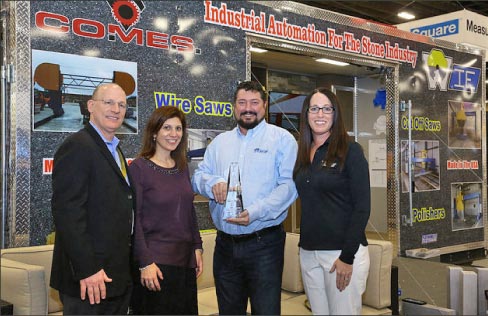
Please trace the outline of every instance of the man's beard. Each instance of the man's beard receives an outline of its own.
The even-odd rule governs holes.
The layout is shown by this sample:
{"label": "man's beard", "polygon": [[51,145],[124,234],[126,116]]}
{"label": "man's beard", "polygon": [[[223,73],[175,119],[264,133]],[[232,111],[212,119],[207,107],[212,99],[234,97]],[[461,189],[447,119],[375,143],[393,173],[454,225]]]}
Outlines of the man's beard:
{"label": "man's beard", "polygon": [[264,116],[260,119],[257,118],[257,113],[248,111],[249,112],[244,112],[240,114],[240,117],[241,117],[247,114],[252,114],[256,115],[256,119],[254,121],[250,122],[245,122],[243,119],[239,118],[237,121],[238,125],[243,128],[247,130],[252,129],[255,127],[264,120]]}

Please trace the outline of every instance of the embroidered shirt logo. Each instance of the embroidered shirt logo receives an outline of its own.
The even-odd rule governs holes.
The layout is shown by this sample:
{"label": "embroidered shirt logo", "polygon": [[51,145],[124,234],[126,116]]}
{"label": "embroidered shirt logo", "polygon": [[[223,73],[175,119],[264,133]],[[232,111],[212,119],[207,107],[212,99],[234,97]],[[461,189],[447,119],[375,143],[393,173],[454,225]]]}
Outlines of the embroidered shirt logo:
{"label": "embroidered shirt logo", "polygon": [[[322,160],[321,163],[322,167],[327,167],[327,164],[325,160]],[[335,162],[331,164],[330,168],[335,168],[337,164],[336,162]]]}
{"label": "embroidered shirt logo", "polygon": [[267,153],[268,151],[267,149],[255,148],[254,151],[256,153]]}

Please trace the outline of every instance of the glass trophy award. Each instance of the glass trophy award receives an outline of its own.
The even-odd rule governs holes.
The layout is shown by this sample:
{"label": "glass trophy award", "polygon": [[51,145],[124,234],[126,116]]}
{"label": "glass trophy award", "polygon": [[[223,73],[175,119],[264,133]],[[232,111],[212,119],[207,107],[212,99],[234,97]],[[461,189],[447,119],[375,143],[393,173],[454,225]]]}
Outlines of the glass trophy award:
{"label": "glass trophy award", "polygon": [[227,184],[227,194],[224,209],[224,219],[229,218],[234,218],[238,217],[239,213],[243,211],[242,194],[241,187],[239,170],[239,166],[237,162],[232,162],[230,165]]}

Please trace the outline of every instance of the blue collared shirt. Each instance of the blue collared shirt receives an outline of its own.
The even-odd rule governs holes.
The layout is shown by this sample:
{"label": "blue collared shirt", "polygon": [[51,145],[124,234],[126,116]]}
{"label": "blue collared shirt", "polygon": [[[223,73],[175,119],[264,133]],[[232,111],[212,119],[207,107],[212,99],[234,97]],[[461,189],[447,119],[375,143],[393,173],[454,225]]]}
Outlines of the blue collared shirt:
{"label": "blue collared shirt", "polygon": [[[286,219],[288,207],[297,199],[297,192],[292,176],[297,154],[297,143],[293,136],[287,131],[274,125],[268,124],[263,120],[260,124],[243,135],[237,127],[232,130],[218,135],[207,147],[203,160],[199,165],[192,178],[192,185],[194,191],[208,198],[212,218],[217,229],[230,234],[246,234],[282,223]],[[219,182],[227,182],[229,166],[231,162],[238,162],[239,164],[243,203],[243,208],[249,212],[250,224],[245,226],[228,223],[223,218],[224,205],[215,202],[212,191],[212,187]]]}
{"label": "blue collared shirt", "polygon": [[103,135],[98,127],[90,121],[89,122],[91,125],[97,132],[105,143],[108,149],[112,154],[112,155],[120,169],[121,167],[121,162],[118,154],[117,153],[116,149],[120,141],[115,135],[112,140],[112,141],[107,140]]}

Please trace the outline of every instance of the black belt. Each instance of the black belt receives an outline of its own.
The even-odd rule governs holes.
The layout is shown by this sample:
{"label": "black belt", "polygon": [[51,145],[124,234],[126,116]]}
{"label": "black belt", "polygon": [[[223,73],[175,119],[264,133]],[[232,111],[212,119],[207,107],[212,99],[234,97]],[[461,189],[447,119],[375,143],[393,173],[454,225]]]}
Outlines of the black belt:
{"label": "black belt", "polygon": [[278,225],[264,228],[260,230],[253,232],[254,233],[244,234],[234,235],[228,234],[222,231],[218,231],[217,234],[222,238],[227,240],[231,240],[235,242],[242,242],[247,241],[261,237],[268,234],[282,229],[282,225],[280,224]]}

